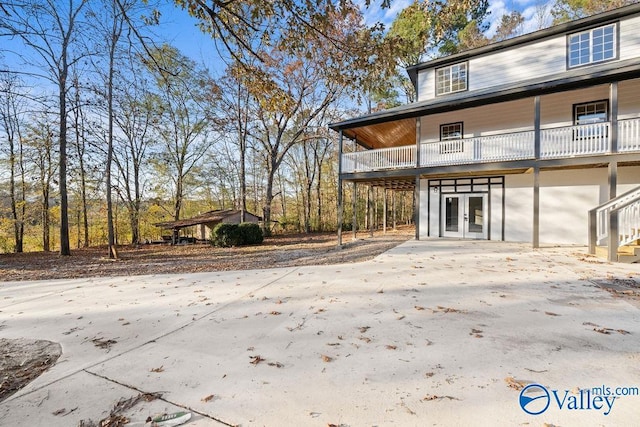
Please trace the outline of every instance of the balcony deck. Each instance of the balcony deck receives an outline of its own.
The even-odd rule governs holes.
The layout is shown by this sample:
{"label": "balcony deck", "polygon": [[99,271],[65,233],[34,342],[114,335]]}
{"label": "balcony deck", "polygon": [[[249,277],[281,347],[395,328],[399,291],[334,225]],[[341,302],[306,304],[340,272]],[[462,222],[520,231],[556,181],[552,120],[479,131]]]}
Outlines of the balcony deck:
{"label": "balcony deck", "polygon": [[[417,162],[417,149],[416,145],[343,153],[342,158],[342,173],[366,172],[429,167],[498,162],[536,159],[535,140],[535,130],[526,131],[426,143],[420,145],[420,163]],[[611,133],[611,122],[542,129],[540,133],[540,148],[539,159],[557,159],[584,156],[594,156],[612,153]],[[618,139],[616,153],[640,152],[640,118],[617,121]]]}

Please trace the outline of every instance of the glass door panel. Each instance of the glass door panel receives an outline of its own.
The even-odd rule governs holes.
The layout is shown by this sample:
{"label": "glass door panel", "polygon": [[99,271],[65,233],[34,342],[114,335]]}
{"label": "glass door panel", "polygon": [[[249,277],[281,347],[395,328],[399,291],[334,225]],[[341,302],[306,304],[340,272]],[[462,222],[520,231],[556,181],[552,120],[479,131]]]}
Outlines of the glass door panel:
{"label": "glass door panel", "polygon": [[487,211],[487,194],[450,194],[443,196],[444,201],[442,209],[443,219],[443,237],[452,237],[478,239],[487,239],[488,235],[487,230],[487,222],[488,218]]}
{"label": "glass door panel", "polygon": [[459,232],[460,200],[460,196],[446,196],[445,199],[445,231],[450,232],[458,233]]}

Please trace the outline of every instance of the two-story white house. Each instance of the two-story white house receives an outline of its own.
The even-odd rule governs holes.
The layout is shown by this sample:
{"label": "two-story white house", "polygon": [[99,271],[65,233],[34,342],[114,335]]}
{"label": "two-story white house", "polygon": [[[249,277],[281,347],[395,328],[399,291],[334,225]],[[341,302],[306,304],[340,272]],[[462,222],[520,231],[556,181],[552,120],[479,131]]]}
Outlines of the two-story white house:
{"label": "two-story white house", "polygon": [[[417,92],[417,102],[329,125],[340,134],[339,217],[342,225],[342,186],[346,183],[415,190],[416,238],[445,237],[531,242],[536,248],[541,244],[589,244],[592,252],[597,245],[608,246],[609,259],[616,259],[619,248],[636,243],[640,236],[640,5],[636,4],[472,50],[409,67],[408,72]],[[640,259],[639,254],[627,257],[628,261]]]}

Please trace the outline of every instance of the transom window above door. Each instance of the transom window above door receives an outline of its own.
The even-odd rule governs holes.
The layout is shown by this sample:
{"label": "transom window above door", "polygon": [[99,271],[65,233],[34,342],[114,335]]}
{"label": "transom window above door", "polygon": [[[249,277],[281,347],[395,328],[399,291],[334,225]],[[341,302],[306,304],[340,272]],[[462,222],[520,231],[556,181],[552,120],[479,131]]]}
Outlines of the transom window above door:
{"label": "transom window above door", "polygon": [[436,95],[440,95],[467,90],[467,62],[436,69]]}
{"label": "transom window above door", "polygon": [[587,103],[579,104],[574,105],[574,125],[581,125],[606,122],[608,121],[608,101],[596,101]]}
{"label": "transom window above door", "polygon": [[608,25],[569,35],[567,48],[568,52],[568,58],[567,63],[569,68],[600,62],[617,58],[617,50],[616,46],[617,42],[617,25],[614,23]]}

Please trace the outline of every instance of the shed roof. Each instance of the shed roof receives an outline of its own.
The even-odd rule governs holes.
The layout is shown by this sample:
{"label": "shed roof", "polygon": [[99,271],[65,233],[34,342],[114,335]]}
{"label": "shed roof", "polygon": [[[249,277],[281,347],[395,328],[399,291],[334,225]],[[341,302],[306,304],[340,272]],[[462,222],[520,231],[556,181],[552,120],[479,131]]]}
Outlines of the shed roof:
{"label": "shed roof", "polygon": [[[241,210],[228,209],[224,210],[215,210],[209,211],[191,218],[184,219],[173,221],[162,222],[154,224],[156,226],[165,229],[178,229],[196,225],[221,222],[225,219],[240,214]],[[261,218],[249,212],[245,211],[245,215],[250,216],[258,220],[261,220]]]}

